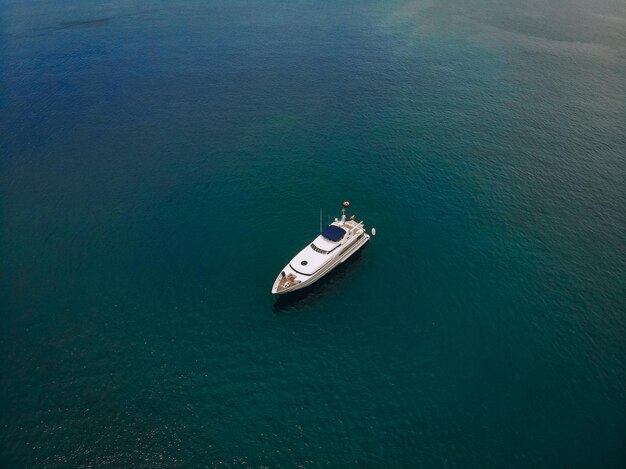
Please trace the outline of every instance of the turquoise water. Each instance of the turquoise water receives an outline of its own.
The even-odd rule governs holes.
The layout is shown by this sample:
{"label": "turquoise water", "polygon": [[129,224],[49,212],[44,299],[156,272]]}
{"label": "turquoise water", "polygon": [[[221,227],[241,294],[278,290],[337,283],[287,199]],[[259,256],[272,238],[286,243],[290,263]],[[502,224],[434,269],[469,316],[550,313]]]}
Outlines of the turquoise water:
{"label": "turquoise water", "polygon": [[[626,6],[616,0],[530,2],[473,0],[368,2],[261,1],[29,2],[1,0],[0,295],[1,302],[0,465],[4,467],[123,466],[164,467],[504,467],[623,467],[626,463],[626,106]],[[334,216],[345,198],[377,234],[363,250],[315,286],[277,301],[269,292],[273,281],[287,261],[318,233],[320,207]]]}

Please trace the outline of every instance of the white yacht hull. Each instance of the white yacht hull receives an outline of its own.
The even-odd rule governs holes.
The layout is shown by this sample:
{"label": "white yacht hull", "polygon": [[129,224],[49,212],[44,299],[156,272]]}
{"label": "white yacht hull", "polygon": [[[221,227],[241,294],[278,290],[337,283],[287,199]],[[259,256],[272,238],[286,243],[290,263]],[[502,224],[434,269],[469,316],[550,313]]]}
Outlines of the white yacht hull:
{"label": "white yacht hull", "polygon": [[[332,259],[315,273],[304,279],[299,283],[285,290],[281,291],[278,290],[278,285],[281,279],[280,275],[273,284],[272,293],[280,295],[290,293],[301,289],[311,285],[326,275],[339,265],[345,261],[369,241],[370,237],[367,233],[363,232],[363,235],[360,239],[356,238],[342,247],[342,251]],[[286,265],[285,270],[288,269]]]}

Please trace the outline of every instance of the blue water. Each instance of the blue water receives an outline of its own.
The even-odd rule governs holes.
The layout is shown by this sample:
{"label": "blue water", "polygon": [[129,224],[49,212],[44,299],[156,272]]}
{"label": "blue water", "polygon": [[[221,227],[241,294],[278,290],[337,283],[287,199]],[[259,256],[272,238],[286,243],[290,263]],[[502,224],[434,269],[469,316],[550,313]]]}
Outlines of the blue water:
{"label": "blue water", "polygon": [[[0,1],[0,318],[0,467],[625,467],[626,454],[626,5],[616,0],[491,1],[486,0],[350,1]],[[289,259],[318,233],[320,207],[334,216],[345,199],[377,234],[363,250],[315,286],[277,301],[269,292],[274,278]]]}

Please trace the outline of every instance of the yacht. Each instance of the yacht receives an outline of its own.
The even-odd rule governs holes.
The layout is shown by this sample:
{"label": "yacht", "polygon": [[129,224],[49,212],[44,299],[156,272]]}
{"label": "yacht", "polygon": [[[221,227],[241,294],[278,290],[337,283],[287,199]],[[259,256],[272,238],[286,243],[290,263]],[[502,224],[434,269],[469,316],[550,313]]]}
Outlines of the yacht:
{"label": "yacht", "polygon": [[321,234],[302,250],[285,266],[276,279],[272,287],[272,294],[284,294],[299,290],[314,283],[347,259],[369,241],[370,236],[366,231],[363,221],[357,222],[354,215],[346,219],[346,209],[350,206],[349,202],[343,202],[341,219],[335,218],[334,222],[321,231]]}

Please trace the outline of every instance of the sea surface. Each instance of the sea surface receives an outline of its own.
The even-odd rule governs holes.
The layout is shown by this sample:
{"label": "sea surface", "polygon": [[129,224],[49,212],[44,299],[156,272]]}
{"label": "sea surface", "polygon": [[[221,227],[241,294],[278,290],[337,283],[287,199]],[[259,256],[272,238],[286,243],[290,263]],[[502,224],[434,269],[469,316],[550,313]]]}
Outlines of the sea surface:
{"label": "sea surface", "polygon": [[[211,1],[0,0],[0,467],[94,467],[626,467],[626,5],[623,0]],[[364,249],[314,287],[277,299],[269,291],[280,269],[318,233],[320,207],[325,221],[338,215],[343,200],[376,234]]]}

